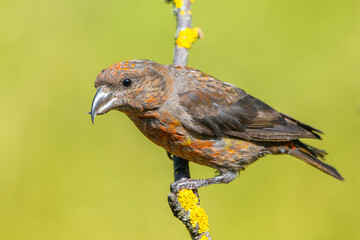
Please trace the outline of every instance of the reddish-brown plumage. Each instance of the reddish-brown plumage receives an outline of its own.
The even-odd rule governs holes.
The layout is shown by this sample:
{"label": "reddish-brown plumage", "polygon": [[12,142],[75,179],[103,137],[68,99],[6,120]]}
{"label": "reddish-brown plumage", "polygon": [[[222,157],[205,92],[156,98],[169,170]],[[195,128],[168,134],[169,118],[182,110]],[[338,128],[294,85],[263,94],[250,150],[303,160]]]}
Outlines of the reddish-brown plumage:
{"label": "reddish-brown plumage", "polygon": [[317,157],[323,157],[325,152],[301,143],[298,138],[320,138],[319,131],[288,116],[280,113],[264,103],[232,85],[225,83],[197,70],[185,67],[158,64],[148,60],[131,60],[115,64],[104,70],[98,76],[95,82],[95,86],[98,90],[93,102],[91,114],[93,119],[96,115],[105,113],[113,109],[121,111],[128,115],[142,133],[154,143],[164,148],[167,152],[191,161],[217,169],[221,173],[236,173],[259,158],[267,154],[290,154],[341,180],[342,178],[336,169],[320,161]]}

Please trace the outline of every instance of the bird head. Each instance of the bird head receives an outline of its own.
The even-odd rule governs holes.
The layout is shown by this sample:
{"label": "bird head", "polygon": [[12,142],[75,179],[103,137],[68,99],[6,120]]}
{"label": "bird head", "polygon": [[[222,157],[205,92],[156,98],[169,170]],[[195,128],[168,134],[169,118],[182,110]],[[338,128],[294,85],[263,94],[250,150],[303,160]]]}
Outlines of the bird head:
{"label": "bird head", "polygon": [[154,110],[160,107],[167,99],[171,91],[171,77],[168,77],[166,68],[162,65],[149,60],[130,60],[115,64],[103,70],[97,77],[95,83],[97,91],[93,99],[90,115],[91,113],[92,123],[96,115],[104,114],[114,109],[125,113],[129,115],[140,115],[147,111]]}

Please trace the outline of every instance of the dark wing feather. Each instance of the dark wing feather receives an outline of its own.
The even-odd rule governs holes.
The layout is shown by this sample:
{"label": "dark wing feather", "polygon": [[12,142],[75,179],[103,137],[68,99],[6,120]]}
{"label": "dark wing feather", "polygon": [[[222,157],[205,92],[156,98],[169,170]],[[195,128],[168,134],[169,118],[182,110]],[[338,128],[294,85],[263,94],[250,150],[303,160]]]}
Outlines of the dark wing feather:
{"label": "dark wing feather", "polygon": [[183,124],[189,130],[202,135],[220,138],[225,136],[249,140],[262,141],[287,141],[302,138],[320,138],[317,133],[321,132],[286,115],[278,112],[266,104],[234,86],[222,82],[208,76],[206,80],[193,80],[198,82],[194,84],[195,88],[179,93],[180,104],[183,108],[191,117],[191,121],[184,121]]}

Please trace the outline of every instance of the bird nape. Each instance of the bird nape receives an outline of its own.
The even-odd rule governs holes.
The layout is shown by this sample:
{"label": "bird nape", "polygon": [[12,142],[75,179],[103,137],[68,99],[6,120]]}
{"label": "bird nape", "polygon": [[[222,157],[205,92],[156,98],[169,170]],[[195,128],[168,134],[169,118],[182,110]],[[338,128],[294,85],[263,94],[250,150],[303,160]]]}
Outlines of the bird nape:
{"label": "bird nape", "polygon": [[125,113],[146,137],[172,154],[196,163],[217,169],[220,174],[212,178],[204,179],[181,179],[172,184],[171,189],[175,192],[183,188],[194,189],[216,183],[227,183],[235,179],[238,172],[261,157],[270,154],[289,154],[309,164],[338,179],[344,180],[335,168],[321,161],[326,152],[305,144],[298,139],[305,138],[312,138],[319,139],[322,132],[291,117],[281,113],[256,98],[249,95],[244,91],[230,84],[218,80],[213,77],[195,69],[171,65],[162,65],[149,60],[130,60],[114,64],[101,72],[97,77],[95,83],[97,91],[92,103],[90,115],[93,122],[96,115],[104,114],[113,109]]}

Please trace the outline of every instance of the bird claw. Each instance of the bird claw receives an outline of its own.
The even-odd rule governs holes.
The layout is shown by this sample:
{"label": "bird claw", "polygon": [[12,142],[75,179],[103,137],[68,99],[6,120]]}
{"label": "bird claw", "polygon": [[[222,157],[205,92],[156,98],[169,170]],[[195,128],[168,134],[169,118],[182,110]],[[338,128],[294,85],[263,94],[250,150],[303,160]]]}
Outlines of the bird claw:
{"label": "bird claw", "polygon": [[237,177],[237,173],[233,172],[224,172],[219,175],[214,177],[214,178],[201,179],[197,179],[181,178],[175,182],[171,184],[170,189],[172,193],[176,193],[180,190],[183,189],[187,189],[192,190],[207,186],[212,184],[227,183],[231,182],[232,181]]}
{"label": "bird claw", "polygon": [[189,187],[191,187],[191,183],[190,185],[189,182],[187,178],[182,178],[178,180],[172,183],[171,183],[170,187],[170,191],[173,193],[176,193],[182,189],[193,189]]}
{"label": "bird claw", "polygon": [[182,178],[172,183],[171,182],[170,189],[173,194],[175,194],[181,190],[183,189],[187,189],[192,190],[195,195],[198,199],[199,203],[200,202],[200,198],[198,193],[198,189],[196,188],[194,188],[194,184],[191,184],[191,181],[188,180],[191,180],[186,178]]}

